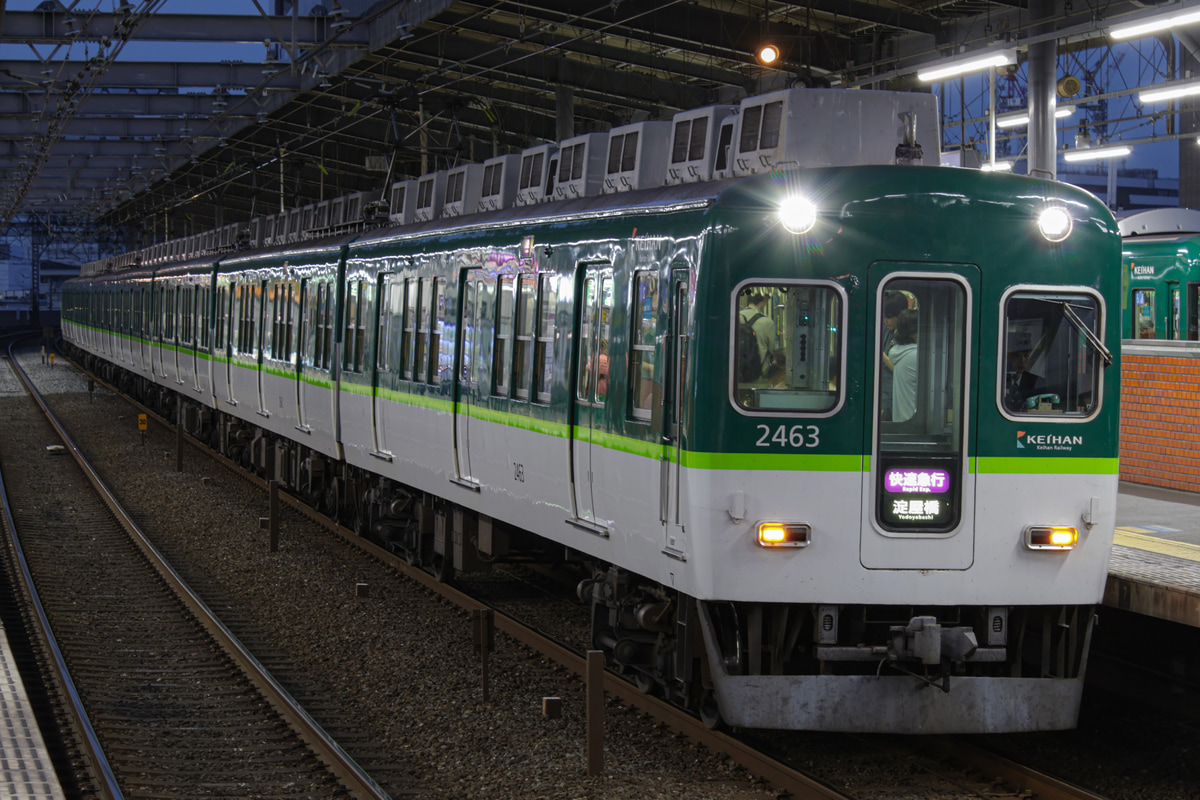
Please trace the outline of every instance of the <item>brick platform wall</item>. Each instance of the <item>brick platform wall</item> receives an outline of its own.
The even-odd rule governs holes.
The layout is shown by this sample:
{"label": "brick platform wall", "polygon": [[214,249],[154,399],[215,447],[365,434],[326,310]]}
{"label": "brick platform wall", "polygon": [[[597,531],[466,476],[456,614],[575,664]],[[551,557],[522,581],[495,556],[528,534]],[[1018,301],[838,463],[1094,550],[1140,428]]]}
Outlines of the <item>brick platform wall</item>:
{"label": "brick platform wall", "polygon": [[1120,480],[1200,493],[1200,359],[1189,353],[1185,355],[1143,355],[1130,352],[1133,348],[1122,348],[1120,447]]}

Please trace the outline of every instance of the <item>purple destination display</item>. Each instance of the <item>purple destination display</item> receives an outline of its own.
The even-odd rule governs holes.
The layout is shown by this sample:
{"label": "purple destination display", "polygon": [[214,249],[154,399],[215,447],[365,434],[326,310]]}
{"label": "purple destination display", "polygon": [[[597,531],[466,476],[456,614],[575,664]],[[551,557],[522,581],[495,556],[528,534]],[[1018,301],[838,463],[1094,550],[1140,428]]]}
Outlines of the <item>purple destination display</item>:
{"label": "purple destination display", "polygon": [[885,475],[884,489],[891,493],[923,493],[938,494],[947,492],[949,488],[949,475],[947,471],[942,469],[919,469],[906,468],[888,470]]}

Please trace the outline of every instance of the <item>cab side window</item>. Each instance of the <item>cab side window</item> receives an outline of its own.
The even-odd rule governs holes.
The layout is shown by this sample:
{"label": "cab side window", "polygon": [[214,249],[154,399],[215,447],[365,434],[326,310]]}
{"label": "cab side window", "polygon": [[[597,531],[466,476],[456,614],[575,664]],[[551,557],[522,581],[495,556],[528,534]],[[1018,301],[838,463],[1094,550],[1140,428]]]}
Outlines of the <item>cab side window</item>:
{"label": "cab side window", "polygon": [[1007,298],[1004,308],[1004,336],[1001,364],[1003,376],[1000,386],[1000,405],[1008,414],[1016,416],[1079,417],[1094,414],[1099,400],[1100,354],[1089,343],[1088,333],[1097,338],[1101,336],[1102,322],[1099,300],[1090,294],[1019,292]]}

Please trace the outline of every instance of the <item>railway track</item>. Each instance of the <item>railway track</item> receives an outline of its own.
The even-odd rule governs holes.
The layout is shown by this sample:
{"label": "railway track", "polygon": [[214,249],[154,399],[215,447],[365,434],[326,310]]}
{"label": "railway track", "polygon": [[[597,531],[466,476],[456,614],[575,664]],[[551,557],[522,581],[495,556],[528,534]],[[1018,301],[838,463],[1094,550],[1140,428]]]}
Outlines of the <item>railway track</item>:
{"label": "railway track", "polygon": [[79,701],[73,726],[85,735],[90,777],[80,781],[84,797],[349,797],[382,798],[387,796],[258,664],[161,557],[104,486],[42,402],[35,395],[4,397],[0,434],[7,517],[15,534],[13,548],[32,580],[33,604],[42,609],[53,640],[45,643],[60,671],[54,681]]}
{"label": "railway track", "polygon": [[[1052,800],[1098,800],[1100,796],[1058,780],[986,750],[944,737],[874,739],[866,748],[917,764],[915,770],[960,787],[971,797],[1035,796]],[[605,673],[604,690],[611,697],[640,710],[663,725],[736,762],[789,796],[799,798],[851,798],[798,766],[802,759],[790,759],[787,753],[754,744],[759,737],[746,740],[708,729],[699,721],[643,692],[614,674]],[[413,567],[400,558],[325,518],[294,498],[280,494],[283,502],[354,546],[450,602],[468,611],[482,607],[481,601]],[[493,608],[498,630],[582,676],[586,669],[584,655],[549,639],[513,617]],[[267,492],[268,483],[223,460],[221,464]],[[188,441],[203,453],[210,453],[200,442]],[[156,422],[170,428],[165,419]]]}

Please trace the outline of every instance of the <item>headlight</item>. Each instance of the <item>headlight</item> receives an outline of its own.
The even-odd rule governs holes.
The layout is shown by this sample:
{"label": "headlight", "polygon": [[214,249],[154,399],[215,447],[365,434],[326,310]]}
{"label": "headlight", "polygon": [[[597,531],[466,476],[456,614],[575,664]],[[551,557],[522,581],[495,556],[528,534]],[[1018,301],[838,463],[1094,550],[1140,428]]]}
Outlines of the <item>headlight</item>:
{"label": "headlight", "polygon": [[781,204],[778,211],[780,221],[784,228],[793,234],[804,234],[813,228],[817,220],[817,208],[813,203],[802,197],[794,196],[785,199]]}
{"label": "headlight", "polygon": [[1042,211],[1038,218],[1038,226],[1041,233],[1048,241],[1056,243],[1064,240],[1071,234],[1073,223],[1071,216],[1067,209],[1061,206],[1049,206]]}
{"label": "headlight", "polygon": [[757,543],[764,547],[805,547],[811,542],[811,528],[808,524],[778,522],[774,521],[764,521],[757,524]]}
{"label": "headlight", "polygon": [[1078,532],[1076,528],[1067,526],[1032,526],[1025,529],[1025,546],[1031,550],[1069,550],[1073,549],[1078,540]]}

